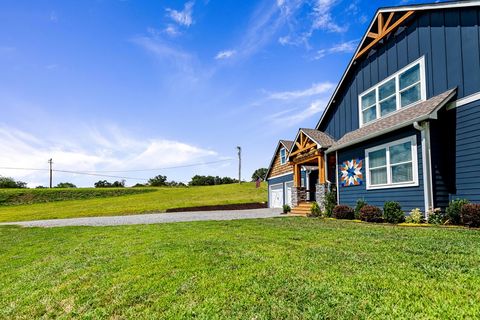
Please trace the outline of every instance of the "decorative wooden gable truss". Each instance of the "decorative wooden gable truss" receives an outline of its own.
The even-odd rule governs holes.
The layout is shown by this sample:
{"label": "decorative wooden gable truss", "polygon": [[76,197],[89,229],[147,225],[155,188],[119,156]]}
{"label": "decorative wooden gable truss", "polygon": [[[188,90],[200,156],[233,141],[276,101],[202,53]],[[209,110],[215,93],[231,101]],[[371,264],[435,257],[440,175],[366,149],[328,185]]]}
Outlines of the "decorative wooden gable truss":
{"label": "decorative wooden gable truss", "polygon": [[409,11],[401,11],[383,12],[379,12],[373,22],[356,56],[355,57],[356,60],[368,52],[374,45],[378,43],[397,28],[411,16],[416,12],[412,10]]}
{"label": "decorative wooden gable truss", "polygon": [[294,187],[301,187],[301,165],[309,165],[318,166],[319,174],[319,182],[324,184],[325,180],[325,167],[324,152],[320,148],[321,146],[310,137],[306,134],[301,129],[298,134],[294,142],[294,144],[288,156],[289,162],[293,167],[294,179]]}

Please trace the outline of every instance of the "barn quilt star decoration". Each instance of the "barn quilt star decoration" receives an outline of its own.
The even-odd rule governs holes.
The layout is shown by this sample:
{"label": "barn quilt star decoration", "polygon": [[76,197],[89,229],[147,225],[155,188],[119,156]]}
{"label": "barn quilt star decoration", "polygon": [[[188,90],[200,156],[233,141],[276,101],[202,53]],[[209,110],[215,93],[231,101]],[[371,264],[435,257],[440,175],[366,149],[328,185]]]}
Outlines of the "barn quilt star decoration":
{"label": "barn quilt star decoration", "polygon": [[358,186],[363,184],[363,175],[362,171],[363,165],[363,159],[351,159],[353,160],[343,162],[340,168],[341,174],[341,184],[343,187],[350,186]]}

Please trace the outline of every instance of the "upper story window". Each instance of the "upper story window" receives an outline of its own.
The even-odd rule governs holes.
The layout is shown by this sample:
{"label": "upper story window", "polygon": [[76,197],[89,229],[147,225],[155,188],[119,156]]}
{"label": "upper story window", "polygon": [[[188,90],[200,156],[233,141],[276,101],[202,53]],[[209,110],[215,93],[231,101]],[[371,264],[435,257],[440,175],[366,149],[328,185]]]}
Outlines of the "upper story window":
{"label": "upper story window", "polygon": [[424,57],[409,65],[393,75],[363,93],[359,97],[360,127],[370,122],[415,103],[426,99],[425,78]]}
{"label": "upper story window", "polygon": [[396,141],[365,150],[365,155],[367,182],[367,189],[391,188],[398,187],[414,186],[418,185],[418,167],[416,137],[412,136],[407,138]]}
{"label": "upper story window", "polygon": [[286,164],[287,160],[286,150],[285,148],[281,148],[280,151],[280,161],[281,165],[282,165]]}

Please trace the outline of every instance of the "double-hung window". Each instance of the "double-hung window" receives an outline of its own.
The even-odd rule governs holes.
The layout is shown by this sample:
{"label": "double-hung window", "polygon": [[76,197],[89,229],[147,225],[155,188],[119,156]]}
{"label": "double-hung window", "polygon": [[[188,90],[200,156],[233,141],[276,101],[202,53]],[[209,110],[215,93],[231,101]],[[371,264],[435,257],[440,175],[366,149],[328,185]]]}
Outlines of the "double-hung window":
{"label": "double-hung window", "polygon": [[286,149],[285,148],[281,148],[280,151],[280,161],[281,165],[287,164],[285,163],[287,162],[286,155],[287,157],[286,153]]}
{"label": "double-hung window", "polygon": [[418,185],[418,175],[417,154],[416,137],[412,136],[407,138],[365,150],[366,169],[367,179],[367,189],[373,189],[399,187],[414,186]]}
{"label": "double-hung window", "polygon": [[372,88],[369,89],[359,96],[360,127],[372,121],[378,119],[402,108],[407,107],[413,104],[426,99],[424,58],[422,58],[409,65]]}

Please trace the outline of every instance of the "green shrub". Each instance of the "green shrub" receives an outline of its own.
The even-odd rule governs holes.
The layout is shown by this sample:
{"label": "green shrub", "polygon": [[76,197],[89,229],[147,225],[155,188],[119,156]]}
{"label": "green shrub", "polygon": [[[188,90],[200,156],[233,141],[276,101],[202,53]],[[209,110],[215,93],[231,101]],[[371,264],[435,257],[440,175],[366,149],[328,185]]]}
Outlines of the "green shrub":
{"label": "green shrub", "polygon": [[412,210],[406,220],[407,223],[412,223],[419,224],[424,222],[424,217],[422,211],[418,208],[416,208]]}
{"label": "green shrub", "polygon": [[310,213],[309,216],[312,217],[320,217],[321,215],[321,210],[317,202],[313,202],[310,209]]}
{"label": "green shrub", "polygon": [[395,223],[400,223],[405,221],[405,215],[401,208],[400,204],[398,202],[392,201],[388,201],[384,203],[383,215],[386,222],[392,223],[397,224]]}
{"label": "green shrub", "polygon": [[472,204],[468,203],[463,205],[460,212],[461,216],[461,220],[463,224],[469,227],[479,227],[480,225],[480,204]]}
{"label": "green shrub", "polygon": [[291,208],[288,204],[284,204],[286,205],[283,205],[283,213],[287,214],[287,213],[291,212]]}
{"label": "green shrub", "polygon": [[464,205],[469,203],[469,201],[465,199],[456,199],[451,201],[446,209],[446,217],[447,221],[446,222],[450,224],[460,224],[461,222],[461,215],[460,213],[461,209]]}
{"label": "green shrub", "polygon": [[446,216],[444,212],[442,212],[440,208],[436,208],[434,209],[429,211],[428,214],[428,221],[426,221],[430,224],[441,224],[445,223],[446,219]]}
{"label": "green shrub", "polygon": [[364,199],[358,199],[356,203],[355,210],[354,209],[355,219],[359,219],[360,217],[360,211],[363,207],[368,204],[367,203]]}
{"label": "green shrub", "polygon": [[332,190],[326,193],[324,201],[325,213],[326,216],[328,217],[332,217],[333,213],[333,210],[337,203],[336,194],[336,192],[333,188]]}
{"label": "green shrub", "polygon": [[334,207],[333,212],[333,217],[337,219],[354,219],[354,209],[346,205],[338,205]]}
{"label": "green shrub", "polygon": [[359,216],[362,221],[371,222],[383,222],[383,217],[382,210],[379,208],[375,206],[371,205],[364,205],[360,210],[360,216]]}

